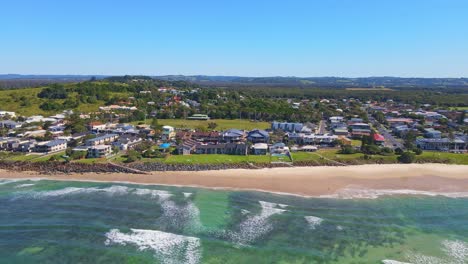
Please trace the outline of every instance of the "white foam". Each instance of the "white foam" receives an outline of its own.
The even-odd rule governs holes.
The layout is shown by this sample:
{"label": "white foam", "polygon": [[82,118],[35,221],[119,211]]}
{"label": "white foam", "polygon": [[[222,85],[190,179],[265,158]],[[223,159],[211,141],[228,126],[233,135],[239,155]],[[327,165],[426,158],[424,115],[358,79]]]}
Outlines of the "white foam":
{"label": "white foam", "polygon": [[33,197],[37,198],[44,197],[54,197],[80,193],[87,191],[87,189],[86,188],[68,187],[66,188],[57,190],[38,192],[33,194]]}
{"label": "white foam", "polygon": [[22,188],[34,186],[36,184],[22,184],[15,186],[15,188]]}
{"label": "white foam", "polygon": [[339,226],[336,226],[336,228],[338,231],[342,231],[344,229],[341,225],[337,225]]}
{"label": "white foam", "polygon": [[320,195],[319,198],[347,199],[374,199],[378,198],[382,196],[397,195],[407,195],[430,196],[432,197],[437,196],[443,196],[453,198],[464,198],[468,197],[468,192],[441,192],[423,191],[407,189],[400,189],[396,190],[390,189],[369,189],[349,187],[340,190],[334,194],[324,195]]}
{"label": "white foam", "polygon": [[137,246],[139,250],[151,250],[155,252],[155,256],[162,263],[167,264],[180,263],[195,264],[200,262],[201,258],[201,244],[199,238],[185,236],[169,233],[153,230],[131,229],[132,232],[128,234],[121,232],[117,229],[111,229],[106,235],[107,239],[105,242],[106,245],[116,244],[125,245],[129,244]]}
{"label": "white foam", "polygon": [[279,204],[277,205],[281,208],[285,208],[289,206],[290,205],[283,204]]}
{"label": "white foam", "polygon": [[9,179],[5,180],[0,180],[0,185],[4,185],[17,182],[22,181],[23,180],[17,179]]}
{"label": "white foam", "polygon": [[25,192],[20,192],[16,194],[23,195],[29,195],[35,198],[50,197],[55,197],[75,194],[86,193],[103,193],[111,195],[123,195],[130,194],[141,195],[143,196],[148,195],[153,198],[157,198],[162,201],[169,198],[173,195],[167,191],[147,189],[137,188],[126,187],[128,186],[113,185],[113,186],[102,188],[91,187],[87,188],[73,187],[69,187],[62,189],[54,190],[50,191],[32,192],[27,193]]}
{"label": "white foam", "polygon": [[140,195],[144,196],[148,195],[154,198],[158,198],[161,200],[165,200],[169,199],[172,195],[170,192],[162,190],[158,190],[148,189],[137,188],[134,192],[136,195]]}
{"label": "white foam", "polygon": [[448,256],[450,256],[452,260],[453,258],[454,263],[459,264],[463,264],[468,262],[468,243],[462,241],[456,240],[454,241],[446,240],[442,242],[444,249]]}
{"label": "white foam", "polygon": [[241,209],[241,213],[242,215],[246,215],[250,213],[250,211],[243,209]]}
{"label": "white foam", "polygon": [[192,194],[193,193],[184,192],[183,194],[185,198],[187,198],[191,196]]}
{"label": "white foam", "polygon": [[416,264],[464,264],[468,263],[468,243],[461,241],[457,240],[451,241],[453,240],[443,240],[442,243],[442,251],[446,252],[447,258],[442,259],[438,257],[424,255],[416,253],[410,252],[407,254],[407,258],[411,263]]}
{"label": "white foam", "polygon": [[304,217],[305,219],[308,223],[311,229],[316,229],[316,227],[320,225],[323,221],[323,219],[318,217],[312,216],[306,216]]}
{"label": "white foam", "polygon": [[452,262],[447,262],[439,258],[431,256],[428,256],[420,254],[409,254],[408,257],[412,264],[456,264]]}
{"label": "white foam", "polygon": [[271,231],[273,228],[272,224],[268,222],[268,218],[276,214],[281,214],[286,210],[275,208],[278,204],[263,201],[259,201],[262,208],[260,214],[256,215],[250,216],[239,224],[239,229],[237,232],[233,231],[227,231],[229,237],[235,242],[242,245],[251,243],[255,241],[255,240]]}
{"label": "white foam", "polygon": [[198,208],[192,202],[188,202],[183,205],[177,205],[174,201],[170,200],[163,200],[161,203],[161,207],[163,211],[162,216],[157,220],[163,224],[168,224],[174,227],[181,228],[185,227],[183,225],[188,223],[191,230],[200,231],[202,228],[200,217],[200,212]]}
{"label": "white foam", "polygon": [[403,262],[402,262],[394,260],[382,260],[382,264],[411,264],[413,263]]}

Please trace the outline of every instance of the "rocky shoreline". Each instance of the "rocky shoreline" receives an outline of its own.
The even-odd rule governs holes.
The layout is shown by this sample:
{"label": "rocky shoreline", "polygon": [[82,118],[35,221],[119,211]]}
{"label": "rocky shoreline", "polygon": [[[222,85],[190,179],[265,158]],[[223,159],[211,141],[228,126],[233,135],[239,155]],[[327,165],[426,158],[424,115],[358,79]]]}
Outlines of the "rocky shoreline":
{"label": "rocky shoreline", "polygon": [[[384,160],[367,160],[358,159],[354,160],[349,160],[331,161],[325,160],[319,161],[299,161],[291,163],[257,163],[253,164],[247,163],[227,164],[169,164],[157,162],[137,162],[129,164],[99,163],[90,164],[82,163],[68,163],[56,161],[38,162],[14,161],[0,161],[0,169],[14,171],[34,171],[42,174],[73,173],[122,173],[139,174],[151,172],[166,171],[206,171],[217,170],[240,169],[253,169],[276,168],[299,167],[308,167],[327,166],[331,167],[344,166],[375,164],[393,164]],[[427,161],[433,163],[435,161]]]}

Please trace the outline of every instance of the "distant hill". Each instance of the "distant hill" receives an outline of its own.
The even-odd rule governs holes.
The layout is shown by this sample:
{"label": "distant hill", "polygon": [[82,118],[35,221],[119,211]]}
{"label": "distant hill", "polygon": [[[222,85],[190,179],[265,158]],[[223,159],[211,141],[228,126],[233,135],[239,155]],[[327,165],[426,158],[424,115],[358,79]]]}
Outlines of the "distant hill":
{"label": "distant hill", "polygon": [[0,74],[0,89],[12,89],[28,87],[38,87],[43,86],[54,83],[80,82],[83,81],[90,80],[93,78],[98,79],[102,79],[108,76],[97,75],[99,76],[85,75],[31,75],[9,74]]}
{"label": "distant hill", "polygon": [[256,86],[260,85],[277,86],[321,87],[348,88],[386,87],[397,87],[402,88],[406,87],[413,88],[468,88],[468,78],[411,78],[389,77],[371,77],[355,78],[333,77],[252,77],[226,76],[210,76],[198,75],[194,76],[172,75],[166,76],[154,76],[158,79],[177,81],[187,81],[209,85],[241,85]]}
{"label": "distant hill", "polygon": [[194,83],[206,86],[270,86],[293,87],[336,88],[398,88],[464,88],[468,89],[468,78],[411,78],[389,77],[369,77],[357,78],[335,77],[255,77],[229,76],[218,76],[196,75],[191,76],[179,75],[151,76],[129,76],[79,75],[36,75],[0,74],[0,89],[28,87],[35,87],[60,82],[78,82],[93,79],[107,79],[113,81],[146,80],[151,78],[166,81],[176,82],[181,81]]}

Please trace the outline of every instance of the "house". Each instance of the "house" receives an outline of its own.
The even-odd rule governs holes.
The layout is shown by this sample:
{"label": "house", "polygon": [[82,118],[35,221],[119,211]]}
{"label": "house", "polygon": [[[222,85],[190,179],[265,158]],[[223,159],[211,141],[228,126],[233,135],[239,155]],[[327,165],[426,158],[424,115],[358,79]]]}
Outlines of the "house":
{"label": "house", "polygon": [[108,155],[112,154],[112,147],[109,145],[96,145],[89,147],[87,153],[87,158],[100,158],[110,156]]}
{"label": "house", "polygon": [[223,142],[228,143],[244,141],[245,137],[245,132],[241,130],[234,129],[230,129],[225,131],[220,135],[220,141]]}
{"label": "house", "polygon": [[257,143],[251,146],[251,153],[254,155],[266,155],[268,151],[268,144],[264,143]]}
{"label": "house", "polygon": [[21,127],[21,124],[11,120],[3,120],[5,121],[0,121],[0,128],[15,129]]}
{"label": "house", "polygon": [[346,128],[348,127],[338,127],[333,129],[333,134],[336,135],[340,135],[347,136],[349,133],[348,129]]}
{"label": "house", "polygon": [[457,138],[453,139],[455,140],[451,140],[447,138],[420,138],[416,140],[416,144],[418,148],[425,150],[448,151],[466,151],[467,149],[467,145],[466,138],[462,138],[461,137]]}
{"label": "house", "polygon": [[198,154],[220,154],[241,155],[247,155],[248,149],[248,147],[246,143],[220,143],[218,144],[202,144],[196,145],[195,152]]}
{"label": "house", "polygon": [[3,149],[3,150],[12,151],[17,151],[20,145],[21,144],[29,141],[30,140],[26,140],[18,138],[7,138],[7,142],[6,143],[4,142],[2,143]]}
{"label": "house", "polygon": [[357,123],[363,123],[363,119],[361,118],[352,118],[347,122],[348,126],[350,126]]}
{"label": "house", "polygon": [[411,130],[407,125],[400,125],[402,126],[397,126],[393,128],[392,132],[396,135],[401,137],[407,133],[407,132]]}
{"label": "house", "polygon": [[191,139],[195,140],[199,142],[208,143],[217,143],[220,139],[220,133],[216,131],[205,132],[201,131],[180,131],[176,133],[176,138],[177,140],[181,140],[183,141]]}
{"label": "house", "polygon": [[184,140],[182,144],[181,144],[177,147],[177,151],[179,155],[189,155],[195,153],[196,147],[198,145],[202,143],[192,139],[186,139],[188,140]]}
{"label": "house", "polygon": [[104,123],[97,121],[93,121],[95,122],[90,122],[88,125],[88,129],[92,131],[97,132],[104,131],[106,128],[106,124],[102,124]]}
{"label": "house", "polygon": [[5,137],[0,137],[0,150],[6,150],[6,148],[7,144],[10,139],[11,138]]}
{"label": "house", "polygon": [[386,118],[386,121],[392,129],[393,128],[400,126],[413,124],[414,122],[414,120],[410,118]]}
{"label": "house", "polygon": [[273,144],[270,148],[270,153],[273,154],[286,154],[290,151],[288,146],[287,146],[283,143],[275,143],[277,144]]}
{"label": "house", "polygon": [[174,128],[174,127],[165,125],[167,126],[165,126],[162,127],[161,139],[165,141],[168,141],[174,139],[176,135]]}
{"label": "house", "polygon": [[424,129],[424,137],[427,138],[436,138],[440,139],[442,136],[442,132],[434,129],[432,128],[428,128]]}
{"label": "house", "polygon": [[114,134],[104,134],[106,135],[98,136],[98,137],[86,140],[86,145],[89,146],[93,146],[106,144],[114,142],[119,136],[120,135]]}
{"label": "house", "polygon": [[37,141],[35,140],[28,140],[20,143],[19,144],[16,150],[16,151],[23,152],[31,152],[35,151],[35,148],[37,144]]}
{"label": "house", "polygon": [[256,129],[249,132],[248,131],[247,139],[249,142],[256,143],[268,143],[269,139],[269,133],[264,130],[260,130]]}
{"label": "house", "polygon": [[359,123],[354,123],[349,125],[349,126],[352,130],[356,129],[365,130],[369,130],[369,132],[371,128],[369,124],[363,123],[357,122]]}
{"label": "house", "polygon": [[340,123],[344,121],[344,117],[342,116],[333,116],[329,118],[329,121],[332,123]]}
{"label": "house", "polygon": [[7,111],[0,111],[0,117],[8,117],[13,118],[11,117],[16,117],[16,113],[15,112]]}
{"label": "house", "polygon": [[64,150],[67,148],[67,141],[65,140],[53,140],[51,141],[38,143],[35,147],[35,152],[48,153],[52,152],[56,152]]}
{"label": "house", "polygon": [[285,132],[301,132],[301,131],[304,126],[304,124],[302,123],[297,123],[279,122],[272,122],[271,128],[275,131],[277,130],[281,130]]}
{"label": "house", "polygon": [[370,136],[371,132],[371,130],[367,129],[353,129],[351,133],[351,137],[356,138],[360,138],[364,136]]}
{"label": "house", "polygon": [[383,145],[385,143],[385,139],[384,136],[383,136],[380,134],[375,133],[373,136],[373,139],[376,145]]}
{"label": "house", "polygon": [[44,137],[47,131],[45,130],[39,129],[41,130],[28,131],[24,133],[23,137]]}
{"label": "house", "polygon": [[186,119],[193,120],[207,120],[211,119],[207,116],[209,115],[201,114],[195,114],[191,116]]}
{"label": "house", "polygon": [[143,139],[137,136],[136,136],[124,135],[126,136],[119,137],[116,141],[112,143],[112,145],[120,149],[118,150],[126,150],[134,148],[137,145],[143,141]]}

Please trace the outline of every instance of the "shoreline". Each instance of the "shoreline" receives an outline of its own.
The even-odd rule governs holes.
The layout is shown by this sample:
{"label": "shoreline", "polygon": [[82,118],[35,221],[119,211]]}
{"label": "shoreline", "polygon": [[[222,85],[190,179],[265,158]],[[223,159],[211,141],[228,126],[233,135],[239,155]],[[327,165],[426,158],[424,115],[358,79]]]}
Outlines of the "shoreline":
{"label": "shoreline", "polygon": [[460,194],[465,193],[468,198],[468,165],[422,164],[393,164],[379,165],[373,164],[371,165],[363,165],[340,167],[319,166],[315,167],[304,167],[272,168],[251,170],[247,169],[235,169],[204,171],[177,171],[153,172],[146,174],[112,173],[76,173],[47,175],[32,171],[16,171],[0,170],[0,179],[37,179],[67,181],[79,181],[117,183],[172,186],[230,190],[242,191],[242,190],[266,192],[287,195],[292,195],[308,197],[314,197],[338,195],[354,190],[363,192],[367,191],[381,191],[390,192],[398,190],[405,190],[411,192],[423,192]]}

